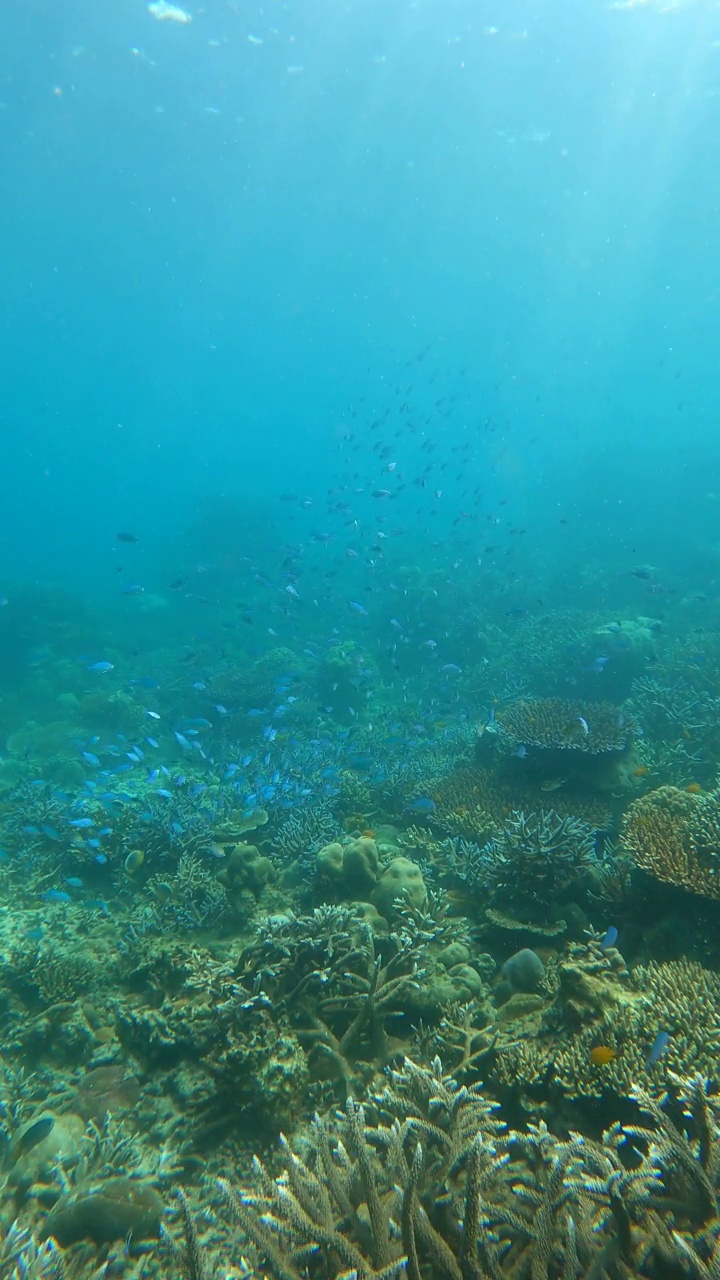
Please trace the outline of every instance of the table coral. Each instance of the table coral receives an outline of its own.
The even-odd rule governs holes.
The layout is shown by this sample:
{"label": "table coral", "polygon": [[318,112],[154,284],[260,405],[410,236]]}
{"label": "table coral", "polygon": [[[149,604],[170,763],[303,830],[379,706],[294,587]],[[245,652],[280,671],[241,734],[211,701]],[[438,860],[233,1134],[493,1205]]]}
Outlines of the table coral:
{"label": "table coral", "polygon": [[554,698],[524,698],[509,704],[497,716],[500,736],[508,745],[588,753],[592,755],[625,750],[637,730],[637,724],[633,717],[608,702],[592,703]]}

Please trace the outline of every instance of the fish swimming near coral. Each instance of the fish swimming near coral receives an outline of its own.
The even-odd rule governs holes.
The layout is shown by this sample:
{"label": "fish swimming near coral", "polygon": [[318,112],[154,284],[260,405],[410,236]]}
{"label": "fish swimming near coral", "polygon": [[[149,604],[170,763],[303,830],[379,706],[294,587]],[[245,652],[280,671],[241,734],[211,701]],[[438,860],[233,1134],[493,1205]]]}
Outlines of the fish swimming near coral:
{"label": "fish swimming near coral", "polygon": [[134,849],[128,853],[124,861],[124,869],[127,875],[132,875],[143,864],[145,856],[143,850],[139,849]]}
{"label": "fish swimming near coral", "polygon": [[598,1045],[589,1050],[589,1057],[592,1064],[596,1066],[603,1066],[608,1065],[616,1059],[617,1053],[615,1049],[607,1045]]}
{"label": "fish swimming near coral", "polygon": [[650,1050],[645,1063],[647,1069],[654,1066],[669,1049],[671,1038],[668,1032],[662,1030],[658,1034]]}
{"label": "fish swimming near coral", "polygon": [[16,1162],[48,1137],[54,1127],[55,1121],[52,1115],[43,1115],[28,1126],[21,1129],[11,1145],[11,1155],[14,1162]]}
{"label": "fish swimming near coral", "polygon": [[614,947],[618,939],[618,929],[612,925],[608,927],[608,928],[600,943],[601,950],[605,950],[609,948]]}

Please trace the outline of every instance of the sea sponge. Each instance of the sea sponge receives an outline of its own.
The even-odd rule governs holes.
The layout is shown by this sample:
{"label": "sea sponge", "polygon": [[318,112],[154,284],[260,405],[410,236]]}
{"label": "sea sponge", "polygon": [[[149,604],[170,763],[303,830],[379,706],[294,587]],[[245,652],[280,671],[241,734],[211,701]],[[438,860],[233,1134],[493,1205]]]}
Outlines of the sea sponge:
{"label": "sea sponge", "polygon": [[385,868],[371,897],[372,901],[382,916],[390,916],[398,899],[403,903],[422,910],[427,900],[427,889],[419,866],[403,855],[393,859]]}

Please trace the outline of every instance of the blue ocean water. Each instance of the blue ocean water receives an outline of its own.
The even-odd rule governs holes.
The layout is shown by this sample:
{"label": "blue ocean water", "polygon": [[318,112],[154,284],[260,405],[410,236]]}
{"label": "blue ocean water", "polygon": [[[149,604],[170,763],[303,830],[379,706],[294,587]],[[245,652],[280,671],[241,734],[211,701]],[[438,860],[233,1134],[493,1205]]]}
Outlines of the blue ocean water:
{"label": "blue ocean water", "polygon": [[[187,22],[156,18],[143,3],[47,5],[33,0],[4,21],[0,126],[5,195],[2,204],[2,525],[7,578],[26,574],[96,594],[111,589],[115,532],[127,526],[141,533],[146,569],[198,516],[229,497],[251,514],[258,531],[278,520],[276,493],[292,488],[317,498],[339,478],[344,432],[355,426],[362,472],[368,420],[392,404],[395,387],[414,382],[413,405],[443,460],[454,442],[470,441],[465,470],[486,496],[481,515],[505,497],[529,529],[518,571],[529,577],[545,554],[572,576],[587,557],[610,568],[633,557],[706,573],[714,512],[715,424],[717,14],[705,5],[412,3],[204,4]],[[423,458],[404,447],[398,463],[411,477]],[[436,413],[435,380],[454,405],[449,416]],[[573,519],[573,536],[559,537],[556,514]],[[461,506],[456,487],[445,485],[444,508]],[[424,524],[414,526],[422,555]]]}

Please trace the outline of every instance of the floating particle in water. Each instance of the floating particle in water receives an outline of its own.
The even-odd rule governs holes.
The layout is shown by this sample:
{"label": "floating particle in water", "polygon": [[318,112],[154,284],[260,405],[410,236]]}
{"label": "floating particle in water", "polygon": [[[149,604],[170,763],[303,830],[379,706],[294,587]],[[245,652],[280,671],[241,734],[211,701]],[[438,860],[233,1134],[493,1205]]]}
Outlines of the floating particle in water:
{"label": "floating particle in water", "polygon": [[168,3],[167,0],[153,0],[148,6],[148,10],[157,21],[173,21],[182,24],[188,24],[192,21],[192,17],[189,13],[178,6]]}

